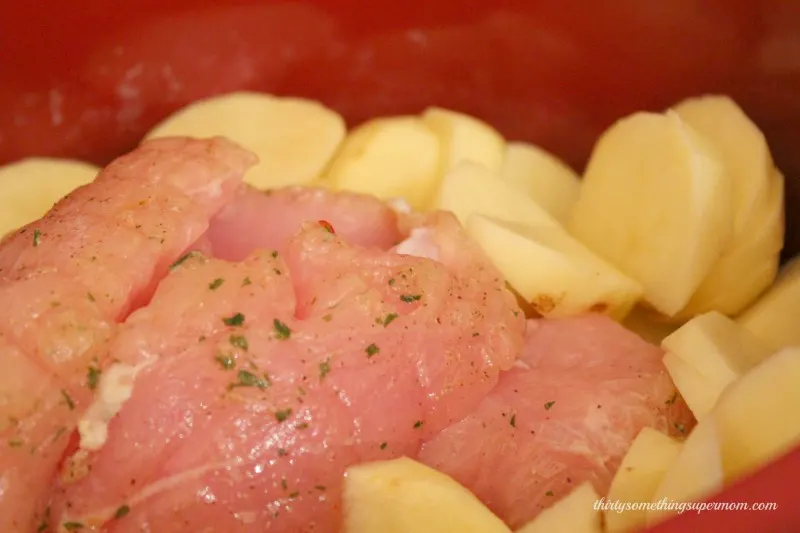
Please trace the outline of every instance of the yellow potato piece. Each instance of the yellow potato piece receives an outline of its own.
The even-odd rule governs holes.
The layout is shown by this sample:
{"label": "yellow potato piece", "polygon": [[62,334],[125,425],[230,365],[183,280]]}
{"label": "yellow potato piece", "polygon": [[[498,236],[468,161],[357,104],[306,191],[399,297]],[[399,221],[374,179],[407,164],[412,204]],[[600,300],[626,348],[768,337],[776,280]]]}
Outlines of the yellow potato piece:
{"label": "yellow potato piece", "polygon": [[522,142],[512,142],[507,144],[501,176],[504,181],[516,187],[530,197],[559,221],[565,222],[580,192],[580,184],[579,177],[571,168],[556,157],[538,146]]}
{"label": "yellow potato piece", "polygon": [[482,165],[491,171],[497,173],[501,171],[505,149],[505,140],[499,132],[483,121],[469,115],[438,107],[429,107],[420,115],[424,123],[439,137],[441,150],[439,176],[442,176],[464,161],[471,161]]}
{"label": "yellow potato piece", "polygon": [[480,164],[469,161],[463,161],[446,174],[437,192],[433,206],[436,209],[452,211],[461,223],[465,225],[470,215],[477,213],[528,226],[539,226],[562,227],[555,219],[531,199],[521,194],[511,186],[499,180],[497,174]]}
{"label": "yellow potato piece", "polygon": [[622,461],[609,489],[607,500],[611,502],[619,502],[620,506],[628,505],[617,510],[609,509],[604,512],[606,529],[607,533],[625,533],[644,528],[647,518],[647,508],[643,508],[643,504],[651,501],[668,470],[677,457],[682,447],[682,443],[652,428],[644,428],[636,437]]}
{"label": "yellow potato piece", "polygon": [[712,409],[719,397],[721,391],[717,388],[707,386],[710,381],[693,366],[672,352],[666,352],[662,360],[673,382],[695,417],[707,413]]}
{"label": "yellow potato piece", "polygon": [[585,482],[576,488],[565,497],[555,503],[550,507],[541,512],[538,516],[518,530],[516,533],[602,533],[601,513],[595,509],[595,504],[599,501],[600,497],[589,482]]}
{"label": "yellow potato piece", "polygon": [[780,255],[784,242],[785,217],[784,202],[784,177],[777,169],[773,169],[768,194],[763,205],[759,204],[752,214],[749,225],[738,235],[723,253],[680,314],[679,318],[689,317],[711,310],[715,310],[730,315],[736,315],[754,301],[774,280],[779,269]]}
{"label": "yellow potato piece", "polygon": [[701,419],[686,440],[664,476],[651,501],[661,506],[652,506],[647,512],[647,524],[651,525],[661,521],[678,512],[677,508],[670,508],[670,504],[702,501],[722,489],[724,480],[719,433],[713,419]]}
{"label": "yellow potato piece", "polygon": [[255,153],[260,161],[245,174],[244,181],[260,189],[306,184],[318,178],[333,156],[346,134],[346,126],[342,116],[318,102],[299,98],[279,97],[268,94],[249,92],[234,92],[197,101],[171,115],[149,132],[145,138],[176,136],[203,137],[224,136]]}
{"label": "yellow potato piece", "polygon": [[719,429],[722,444],[723,462],[728,480],[734,480],[755,470],[800,444],[800,347],[786,348],[771,356],[725,390],[719,399],[712,413]]}
{"label": "yellow potato piece", "polygon": [[626,277],[612,266],[591,252],[560,228],[549,226],[524,227],[474,213],[467,222],[467,233],[478,243],[516,292],[532,306],[541,316],[554,317],[574,316],[588,312],[596,312],[606,314],[616,319],[623,319],[643,293],[638,283]]}
{"label": "yellow potato piece", "polygon": [[510,533],[508,527],[490,511],[470,492],[448,476],[408,458],[400,458],[392,460],[361,464],[347,469],[344,490],[344,533]]}
{"label": "yellow potato piece", "polygon": [[774,350],[793,345],[800,345],[800,327],[798,327],[798,313],[800,309],[800,259],[795,259],[782,269],[773,286],[753,305],[737,318],[737,322],[751,332]]}
{"label": "yellow potato piece", "polygon": [[40,218],[61,199],[77,188],[93,181],[100,171],[98,167],[81,161],[53,158],[29,158],[0,167],[0,237]]}
{"label": "yellow potato piece", "polygon": [[625,319],[622,324],[631,331],[637,334],[645,340],[653,344],[660,344],[662,340],[676,330],[679,325],[665,322],[659,317],[655,316],[648,310],[641,307],[635,307]]}
{"label": "yellow potato piece", "polygon": [[334,189],[346,190],[374,195],[382,199],[403,198],[415,209],[421,210],[429,205],[436,185],[440,151],[438,137],[417,117],[402,116],[376,119],[369,121],[350,132],[328,168],[326,179]]}
{"label": "yellow potato piece", "polygon": [[717,152],[675,114],[636,113],[615,123],[600,138],[589,161],[568,228],[579,240],[644,286],[646,300],[658,311],[669,317],[681,310],[717,261],[732,234],[733,222],[730,185]]}
{"label": "yellow potato piece", "polygon": [[684,381],[684,387],[677,387],[697,418],[708,412],[724,389],[751,369],[772,354],[772,350],[749,332],[731,319],[715,311],[695,317],[663,340],[661,344],[662,348],[683,360],[702,377],[699,391],[687,383],[688,375],[680,379],[672,371],[680,372],[680,366],[666,360],[667,367],[677,385],[679,381]]}

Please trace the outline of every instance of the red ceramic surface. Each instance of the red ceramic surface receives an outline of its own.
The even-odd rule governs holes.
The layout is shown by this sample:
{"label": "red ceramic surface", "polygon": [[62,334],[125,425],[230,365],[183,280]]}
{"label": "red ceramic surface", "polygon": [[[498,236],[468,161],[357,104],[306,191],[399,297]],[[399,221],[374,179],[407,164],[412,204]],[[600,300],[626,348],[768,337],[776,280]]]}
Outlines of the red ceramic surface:
{"label": "red ceramic surface", "polygon": [[[0,164],[29,155],[73,156],[102,164],[135,145],[143,133],[168,113],[196,98],[243,88],[316,98],[343,113],[352,125],[374,115],[415,112],[432,103],[470,112],[498,126],[508,138],[532,141],[556,152],[580,171],[598,134],[617,117],[639,109],[661,109],[684,97],[705,92],[731,93],[767,134],[777,160],[788,177],[789,219],[788,255],[800,250],[800,151],[792,150],[800,136],[800,2],[785,0],[593,0],[395,1],[319,0],[312,2],[173,0],[38,2],[0,0]],[[777,512],[724,511],[687,514],[652,531],[660,533],[721,531],[771,533],[800,531],[800,508],[792,480],[800,477],[800,455],[797,451],[719,496],[717,501],[778,502]]]}

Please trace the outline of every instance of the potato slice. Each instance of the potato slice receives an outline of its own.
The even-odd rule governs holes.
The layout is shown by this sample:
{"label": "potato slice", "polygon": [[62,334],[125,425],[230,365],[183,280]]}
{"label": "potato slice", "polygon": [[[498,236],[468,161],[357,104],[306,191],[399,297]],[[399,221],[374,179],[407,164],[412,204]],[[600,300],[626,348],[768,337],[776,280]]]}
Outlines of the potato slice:
{"label": "potato slice", "polygon": [[719,428],[722,444],[723,462],[728,480],[733,480],[749,473],[800,444],[800,418],[797,414],[800,409],[800,347],[786,348],[771,356],[725,390],[712,412]]}
{"label": "potato slice", "polygon": [[722,489],[724,480],[719,433],[713,419],[701,419],[684,443],[679,453],[670,466],[663,478],[651,501],[655,504],[647,512],[647,524],[651,525],[661,521],[678,512],[675,503],[699,502]]}
{"label": "potato slice", "polygon": [[75,189],[93,181],[101,169],[96,166],[76,160],[52,158],[29,158],[0,167],[0,237],[40,218],[56,203]]}
{"label": "potato slice", "polygon": [[602,136],[596,145],[585,173],[580,196],[574,207],[568,229],[587,246],[644,286],[646,299],[655,309],[668,316],[675,315],[683,308],[720,256],[732,233],[733,221],[730,185],[718,154],[674,113],[663,114],[643,113],[634,114],[615,123]]}
{"label": "potato slice", "polygon": [[713,407],[718,399],[721,391],[717,388],[707,386],[710,381],[693,366],[672,352],[666,352],[662,360],[673,382],[693,414],[697,417],[709,412]]}
{"label": "potato slice", "polygon": [[604,313],[616,319],[623,319],[643,293],[638,283],[626,277],[612,266],[598,257],[560,228],[549,226],[526,227],[473,213],[467,223],[467,232],[481,247],[502,273],[511,286],[542,316],[551,317],[572,316],[590,312]]}
{"label": "potato slice", "polygon": [[[644,428],[636,437],[622,461],[612,481],[607,498],[608,502],[618,502],[622,505],[629,504],[638,504],[651,501],[668,470],[680,452],[682,443],[652,428]],[[604,514],[607,533],[621,533],[634,531],[644,527],[647,520],[647,509],[637,505],[630,505],[630,508],[606,510]]]}
{"label": "potato slice", "polygon": [[[702,377],[701,391],[692,390],[686,382],[684,388],[678,387],[681,393],[687,401],[696,417],[700,417],[713,407],[716,399],[729,384],[738,379],[762,361],[772,354],[772,350],[761,342],[747,330],[732,320],[715,311],[695,317],[662,341],[661,347],[683,360]],[[668,369],[679,370],[679,366],[666,361]],[[678,382],[677,376],[673,375],[673,379]]]}
{"label": "potato slice", "polygon": [[716,310],[729,315],[736,315],[755,300],[774,280],[779,269],[780,255],[784,242],[785,217],[784,204],[784,177],[777,169],[773,169],[769,192],[765,202],[752,212],[750,223],[743,232],[739,234],[723,253],[706,278],[701,284],[688,303],[678,316],[684,318],[703,313],[710,310]]}
{"label": "potato slice", "polygon": [[522,142],[507,143],[501,177],[504,181],[516,187],[531,198],[560,222],[565,222],[580,192],[580,184],[579,177],[571,168],[556,157],[538,146]]}
{"label": "potato slice", "polygon": [[253,92],[234,92],[194,102],[178,111],[153,128],[145,138],[177,136],[203,137],[224,136],[255,153],[260,161],[245,174],[244,181],[260,189],[265,189],[310,183],[318,178],[336,151],[346,134],[346,126],[342,116],[318,102],[299,98],[288,98]]}
{"label": "potato slice", "polygon": [[601,514],[595,507],[600,498],[590,482],[585,482],[577,487],[566,496],[543,511],[535,518],[519,529],[516,533],[602,533]]}
{"label": "potato slice", "polygon": [[800,345],[800,328],[797,324],[797,314],[800,309],[800,258],[796,258],[782,269],[773,286],[753,305],[737,318],[737,322],[747,329],[774,350],[793,345]]}
{"label": "potato slice", "polygon": [[436,186],[440,152],[438,138],[418,117],[399,116],[376,119],[366,122],[349,133],[326,173],[326,178],[334,189],[346,190],[374,195],[382,199],[403,198],[414,208],[420,210],[428,206]]}
{"label": "potato slice", "polygon": [[485,122],[469,115],[437,107],[429,107],[420,115],[424,122],[439,138],[441,147],[440,166],[438,175],[442,176],[464,161],[471,161],[482,165],[492,172],[499,173],[502,168],[505,149],[505,140],[499,132]]}
{"label": "potato slice", "polygon": [[769,148],[765,137],[758,127],[730,97],[719,95],[708,95],[686,99],[671,108],[683,121],[708,140],[720,154],[732,183],[732,198],[734,210],[734,240],[740,240],[753,223],[759,223],[754,218],[754,211],[763,210],[768,193],[773,163]]}
{"label": "potato slice", "polygon": [[344,490],[344,533],[510,533],[508,527],[490,511],[470,492],[451,478],[429,467],[407,458],[361,464],[347,469]]}
{"label": "potato slice", "polygon": [[655,316],[648,310],[641,307],[635,307],[623,322],[623,325],[631,331],[637,334],[645,340],[653,344],[660,344],[663,339],[675,331],[679,325],[665,322],[659,317]]}
{"label": "potato slice", "polygon": [[437,193],[433,206],[436,209],[452,211],[463,226],[474,212],[503,220],[529,226],[537,226],[562,227],[555,219],[531,199],[521,194],[511,186],[499,180],[497,174],[480,164],[469,161],[463,161],[446,174]]}

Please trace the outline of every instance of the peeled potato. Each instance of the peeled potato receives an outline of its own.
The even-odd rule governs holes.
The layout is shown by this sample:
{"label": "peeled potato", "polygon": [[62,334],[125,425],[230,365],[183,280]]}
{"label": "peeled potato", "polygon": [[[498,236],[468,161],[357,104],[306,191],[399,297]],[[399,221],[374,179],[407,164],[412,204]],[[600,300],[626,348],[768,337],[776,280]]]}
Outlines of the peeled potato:
{"label": "peeled potato", "polygon": [[[662,348],[683,360],[702,376],[701,390],[696,391],[686,385],[679,389],[697,418],[711,409],[717,398],[728,385],[745,374],[752,368],[772,354],[772,350],[749,332],[732,320],[715,311],[695,317],[663,340],[661,344]],[[702,402],[694,400],[699,397],[703,398]],[[681,380],[673,376],[676,383]],[[671,373],[670,367],[674,365],[666,364]]]}
{"label": "peeled potato", "polygon": [[695,417],[700,416],[711,411],[719,397],[721,390],[717,387],[709,387],[707,378],[703,375],[693,366],[675,354],[667,351],[662,360],[665,367],[669,373],[671,379]]}
{"label": "peeled potato", "polygon": [[0,167],[0,237],[40,218],[61,199],[77,188],[93,181],[99,172],[99,168],[93,165],[75,160],[51,158],[29,158]]}
{"label": "peeled potato", "polygon": [[722,444],[723,463],[728,481],[749,473],[796,446],[800,443],[800,347],[785,348],[771,356],[725,390],[712,412],[718,426]]}
{"label": "peeled potato", "polygon": [[753,305],[737,318],[738,323],[747,329],[774,350],[793,345],[800,345],[800,327],[798,327],[798,310],[800,310],[800,259],[795,259],[783,268],[772,287]]}
{"label": "peeled potato", "polygon": [[599,501],[600,497],[589,482],[585,482],[571,492],[567,496],[556,502],[550,507],[541,512],[538,516],[518,530],[516,533],[602,533],[601,516],[599,511],[595,509],[595,504]]}
{"label": "peeled potato", "polygon": [[701,284],[679,316],[684,318],[714,310],[730,315],[736,315],[749,305],[766,289],[772,284],[778,272],[781,252],[784,242],[785,217],[784,204],[784,177],[777,169],[773,169],[765,202],[752,211],[750,223],[733,241],[727,248]]}
{"label": "peeled potato", "polygon": [[464,161],[471,161],[482,165],[493,172],[499,173],[502,167],[505,148],[505,139],[492,127],[486,123],[474,117],[461,113],[437,107],[429,107],[420,115],[424,123],[439,137],[441,148],[441,155],[439,173],[440,177]]}
{"label": "peeled potato", "polygon": [[344,533],[510,533],[508,527],[485,507],[474,495],[447,475],[407,458],[401,458],[392,460],[361,464],[347,469],[344,490]]}
{"label": "peeled potato", "polygon": [[474,213],[467,222],[467,232],[475,240],[501,272],[510,285],[542,316],[551,317],[575,316],[588,312],[595,312],[607,314],[616,319],[622,319],[630,310],[642,294],[641,287],[591,252],[560,228],[549,226],[524,227]]}
{"label": "peeled potato", "polygon": [[260,189],[264,189],[309,183],[319,177],[345,137],[346,126],[342,116],[318,102],[299,98],[278,97],[268,94],[249,92],[235,92],[195,102],[174,113],[150,131],[145,138],[176,136],[205,137],[224,136],[255,153],[260,161],[245,174],[244,181]]}
{"label": "peeled potato", "polygon": [[683,308],[720,256],[732,233],[733,221],[730,185],[718,154],[675,114],[636,113],[615,123],[602,136],[596,145],[584,176],[580,196],[574,207],[568,228],[583,243],[643,285],[647,302],[661,313],[671,317]]}
{"label": "peeled potato", "polygon": [[565,222],[571,209],[578,197],[580,189],[579,176],[568,166],[553,155],[534,145],[522,142],[513,142],[507,144],[502,170],[500,174],[502,179],[526,194],[559,221]]}
{"label": "peeled potato", "polygon": [[439,188],[433,204],[434,208],[453,212],[462,225],[466,225],[467,220],[471,214],[477,213],[528,226],[541,226],[560,227],[559,223],[531,199],[521,194],[512,187],[498,179],[497,174],[480,164],[469,161],[463,161],[446,174]]}
{"label": "peeled potato", "polygon": [[[665,474],[651,501],[655,503],[663,502],[667,504],[678,502],[699,502],[721,489],[724,481],[719,432],[713,419],[702,419],[683,444],[680,451]],[[647,514],[647,524],[651,525],[677,513],[677,509],[651,507]]]}
{"label": "peeled potato", "polygon": [[[669,468],[680,452],[682,443],[654,429],[646,427],[640,431],[621,463],[610,486],[607,498],[610,502],[630,503],[635,504],[651,501]],[[620,533],[631,532],[646,526],[647,509],[632,507],[621,512],[611,509],[605,512],[606,533]]]}
{"label": "peeled potato", "polygon": [[382,199],[403,198],[413,207],[420,210],[428,206],[435,188],[439,163],[439,141],[430,129],[417,117],[402,116],[376,119],[363,124],[349,133],[330,165],[326,175],[333,188],[375,195]]}

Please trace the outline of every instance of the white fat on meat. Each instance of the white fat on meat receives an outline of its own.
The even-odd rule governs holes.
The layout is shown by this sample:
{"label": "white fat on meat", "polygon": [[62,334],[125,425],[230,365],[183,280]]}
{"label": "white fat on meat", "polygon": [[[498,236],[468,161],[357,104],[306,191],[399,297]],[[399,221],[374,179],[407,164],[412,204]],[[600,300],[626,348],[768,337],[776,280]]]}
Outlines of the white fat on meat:
{"label": "white fat on meat", "polygon": [[80,436],[80,448],[84,450],[99,450],[105,443],[108,436],[108,424],[119,412],[125,403],[132,395],[136,375],[144,368],[150,365],[154,361],[147,361],[135,366],[116,362],[103,372],[98,387],[98,392],[94,400],[78,424],[78,428]]}
{"label": "white fat on meat", "polygon": [[436,261],[440,261],[440,250],[435,240],[434,230],[427,228],[413,228],[408,238],[398,244],[394,250],[397,254],[404,255],[408,255],[427,258]]}

